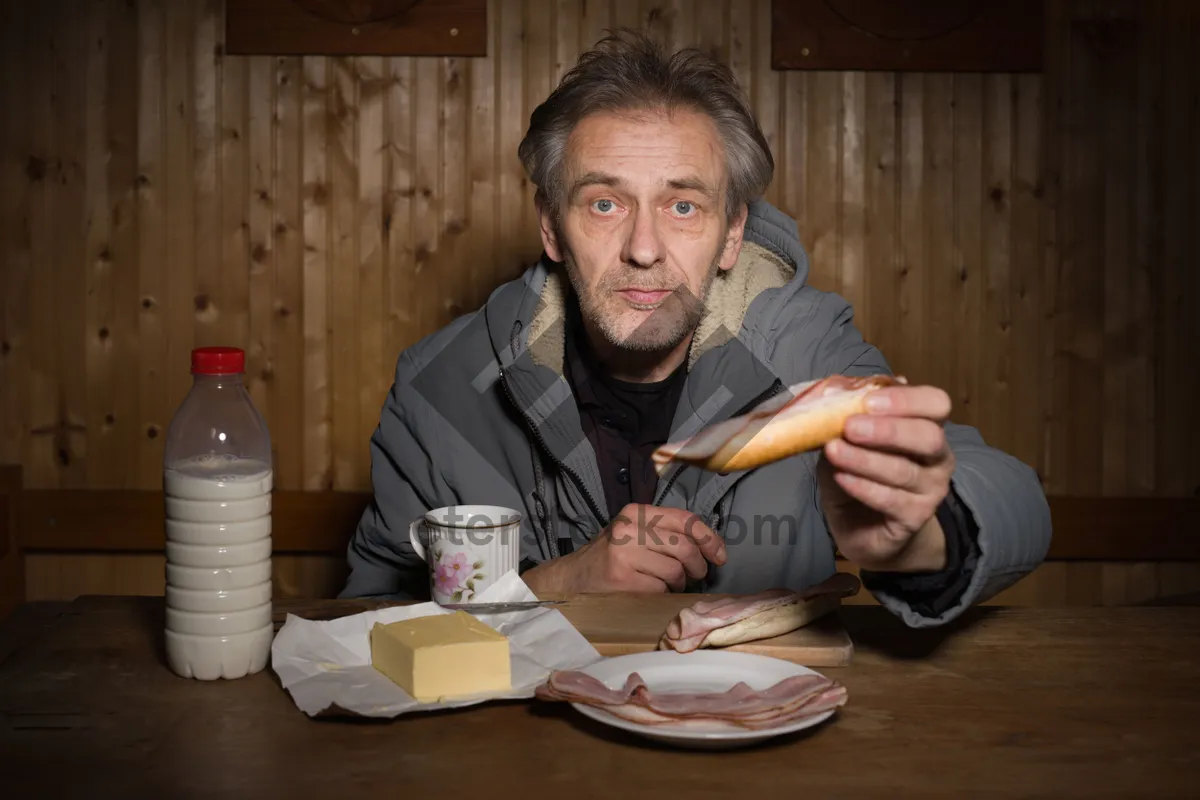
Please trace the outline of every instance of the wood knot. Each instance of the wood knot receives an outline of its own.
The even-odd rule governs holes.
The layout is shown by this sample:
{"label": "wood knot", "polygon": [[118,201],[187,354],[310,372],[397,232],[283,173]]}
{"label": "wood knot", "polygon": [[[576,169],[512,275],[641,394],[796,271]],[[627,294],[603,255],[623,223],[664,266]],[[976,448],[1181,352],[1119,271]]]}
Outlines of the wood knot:
{"label": "wood knot", "polygon": [[107,413],[104,418],[105,425],[111,426],[115,424],[115,416],[111,413]]}
{"label": "wood knot", "polygon": [[393,217],[392,213],[389,211],[385,213],[383,219],[383,229],[385,234],[390,233],[391,227],[392,227]]}
{"label": "wood knot", "polygon": [[112,257],[111,252],[108,246],[106,244],[101,250],[98,255],[98,259],[103,263],[109,263],[112,261]]}
{"label": "wood knot", "polygon": [[265,365],[260,372],[260,377],[263,382],[270,382],[273,378],[273,368],[269,365]]}
{"label": "wood knot", "polygon": [[254,262],[260,264],[264,264],[267,258],[268,252],[264,245],[258,242],[253,248],[251,252],[251,257]]}
{"label": "wood knot", "polygon": [[456,218],[453,218],[446,223],[445,234],[450,235],[458,235],[464,232],[466,226],[464,221]]}
{"label": "wood knot", "polygon": [[1077,19],[1070,22],[1071,31],[1101,58],[1112,58],[1121,51],[1130,47],[1130,42],[1136,39],[1139,22],[1132,19],[1101,18],[1097,19]]}
{"label": "wood knot", "polygon": [[258,198],[261,202],[266,203],[270,202],[270,196],[268,192],[264,189],[260,189],[256,194]]}
{"label": "wood knot", "polygon": [[210,307],[210,298],[205,294],[201,293],[196,295],[194,298],[194,307],[197,312],[204,312]]}
{"label": "wood knot", "polygon": [[288,229],[286,223],[282,222],[277,222],[274,228],[274,232],[276,236],[282,236],[286,234]]}
{"label": "wood knot", "polygon": [[277,313],[280,318],[286,318],[290,316],[291,312],[289,308],[285,306],[281,305],[277,308]]}
{"label": "wood knot", "polygon": [[137,187],[142,188],[146,187],[150,185],[150,180],[148,176],[144,174],[139,174],[136,179],[135,183]]}
{"label": "wood knot", "polygon": [[149,439],[156,439],[159,434],[159,426],[152,424],[146,428],[146,434]]}
{"label": "wood knot", "polygon": [[324,205],[328,202],[329,192],[327,186],[321,182],[317,182],[312,185],[311,190],[311,196],[315,205]]}
{"label": "wood knot", "polygon": [[27,160],[26,165],[26,173],[31,182],[39,182],[45,178],[47,167],[45,160],[31,155]]}
{"label": "wood knot", "polygon": [[151,309],[155,304],[154,298],[146,296],[141,301],[141,307],[146,310]]}
{"label": "wood knot", "polygon": [[989,196],[994,206],[999,210],[1002,206],[1004,202],[1006,194],[1003,188],[997,186],[990,189]]}
{"label": "wood knot", "polygon": [[417,245],[414,251],[414,257],[415,261],[418,265],[426,263],[430,259],[431,251],[427,244],[421,243]]}
{"label": "wood knot", "polygon": [[421,188],[422,197],[428,200],[432,197],[433,193],[431,189],[427,187]]}
{"label": "wood knot", "polygon": [[11,347],[10,343],[6,341],[2,341],[0,344],[0,355],[8,355],[11,351]]}
{"label": "wood knot", "polygon": [[110,335],[110,330],[106,327],[101,327],[97,333],[98,339],[102,342],[106,341]]}

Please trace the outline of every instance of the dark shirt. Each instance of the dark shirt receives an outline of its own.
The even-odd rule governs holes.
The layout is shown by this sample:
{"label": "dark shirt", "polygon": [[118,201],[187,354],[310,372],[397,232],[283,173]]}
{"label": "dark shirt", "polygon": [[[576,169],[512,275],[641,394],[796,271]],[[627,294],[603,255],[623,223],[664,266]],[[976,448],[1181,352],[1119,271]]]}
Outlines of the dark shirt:
{"label": "dark shirt", "polygon": [[[665,379],[654,383],[629,383],[609,377],[596,358],[584,331],[577,307],[572,305],[568,311],[564,371],[576,401],[583,429],[596,454],[610,520],[629,503],[651,504],[658,479],[650,455],[667,440],[686,377],[686,362]],[[934,618],[953,606],[968,585],[978,555],[977,530],[969,512],[952,490],[936,512],[946,537],[947,564],[943,570],[931,573],[859,573],[867,590],[881,590],[905,599],[920,614]]]}
{"label": "dark shirt", "polygon": [[650,457],[655,449],[666,442],[686,377],[686,365],[682,364],[667,378],[653,383],[632,383],[614,379],[603,370],[587,341],[576,313],[568,326],[565,371],[575,399],[584,432],[596,453],[604,488],[609,519],[614,517],[629,503],[647,504],[653,502],[658,477]]}

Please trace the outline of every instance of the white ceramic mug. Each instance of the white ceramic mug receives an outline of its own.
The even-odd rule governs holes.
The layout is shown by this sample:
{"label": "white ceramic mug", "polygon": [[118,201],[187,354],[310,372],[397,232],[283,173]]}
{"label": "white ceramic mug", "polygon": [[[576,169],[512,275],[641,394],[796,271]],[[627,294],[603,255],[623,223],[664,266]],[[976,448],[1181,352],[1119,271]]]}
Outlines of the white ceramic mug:
{"label": "white ceramic mug", "polygon": [[416,554],[429,565],[431,598],[439,604],[473,602],[478,595],[509,571],[517,571],[520,558],[520,533],[521,513],[514,509],[485,505],[459,505],[430,510],[410,525],[409,538]]}

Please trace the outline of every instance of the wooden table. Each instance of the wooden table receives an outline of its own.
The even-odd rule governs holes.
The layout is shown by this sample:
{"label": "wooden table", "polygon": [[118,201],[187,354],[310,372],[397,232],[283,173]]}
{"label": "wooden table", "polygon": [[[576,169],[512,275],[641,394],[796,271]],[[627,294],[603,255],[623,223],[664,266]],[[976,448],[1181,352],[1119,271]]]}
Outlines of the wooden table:
{"label": "wooden table", "polygon": [[[270,670],[233,683],[178,679],[166,668],[161,646],[162,600],[145,598],[82,598],[71,604],[26,604],[0,628],[0,797],[306,797],[369,796],[460,798],[539,797],[850,797],[943,796],[1144,797],[1197,796],[1188,786],[1200,776],[1200,616],[1195,608],[1047,609],[978,608],[945,629],[908,630],[878,606],[851,606],[843,611],[859,651],[852,666],[823,670],[848,684],[850,704],[825,725],[749,750],[704,753],[669,749],[591,722],[562,704],[513,702],[379,721],[313,720],[300,713]],[[277,619],[289,612],[326,617],[359,611],[363,603],[323,601],[316,603],[276,602]]]}

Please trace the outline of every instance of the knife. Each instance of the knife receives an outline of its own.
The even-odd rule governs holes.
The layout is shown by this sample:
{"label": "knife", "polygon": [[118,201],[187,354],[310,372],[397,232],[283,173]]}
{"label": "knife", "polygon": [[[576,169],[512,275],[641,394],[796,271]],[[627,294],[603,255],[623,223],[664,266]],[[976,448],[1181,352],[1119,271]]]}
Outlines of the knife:
{"label": "knife", "polygon": [[441,604],[442,608],[453,610],[463,610],[478,613],[495,613],[528,610],[551,605],[559,605],[567,602],[563,600],[540,600],[538,601],[521,601],[490,603],[463,603]]}

